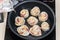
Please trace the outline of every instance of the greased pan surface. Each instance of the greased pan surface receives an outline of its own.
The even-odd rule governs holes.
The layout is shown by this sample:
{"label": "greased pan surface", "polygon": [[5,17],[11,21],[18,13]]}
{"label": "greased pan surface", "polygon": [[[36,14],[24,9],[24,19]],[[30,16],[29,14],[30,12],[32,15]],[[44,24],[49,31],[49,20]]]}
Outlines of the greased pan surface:
{"label": "greased pan surface", "polygon": [[[12,11],[12,12],[9,13],[8,22],[10,28],[13,33],[19,37],[24,38],[22,39],[32,40],[36,40],[41,39],[47,36],[52,32],[54,28],[55,18],[53,10],[47,5],[46,4],[39,1],[26,1],[22,2],[16,5],[14,8],[16,11],[16,13]],[[20,10],[24,9],[28,9],[30,11],[34,6],[38,6],[41,10],[41,13],[43,11],[47,12],[49,17],[47,21],[50,25],[50,30],[46,32],[44,32],[43,31],[42,36],[35,37],[35,36],[30,35],[25,37],[18,34],[17,31],[17,26],[15,24],[15,18],[19,15],[20,11]],[[25,24],[29,26],[26,22]],[[38,24],[40,24],[39,22]]]}

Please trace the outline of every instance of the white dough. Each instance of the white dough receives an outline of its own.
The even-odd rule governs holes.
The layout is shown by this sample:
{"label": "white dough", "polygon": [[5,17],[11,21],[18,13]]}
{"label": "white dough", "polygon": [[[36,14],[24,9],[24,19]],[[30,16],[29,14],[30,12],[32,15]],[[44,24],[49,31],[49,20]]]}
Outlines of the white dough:
{"label": "white dough", "polygon": [[33,25],[37,24],[38,23],[38,19],[32,16],[30,16],[27,20],[28,24]]}
{"label": "white dough", "polygon": [[20,17],[18,15],[15,19],[15,25],[18,26],[26,24],[25,23],[25,21],[23,17]]}
{"label": "white dough", "polygon": [[47,22],[43,22],[41,25],[41,29],[44,31],[48,31],[50,28],[48,23]]}
{"label": "white dough", "polygon": [[45,12],[41,12],[41,14],[39,16],[39,20],[42,21],[46,21],[48,18],[48,14]]}
{"label": "white dough", "polygon": [[42,34],[41,30],[39,26],[40,25],[34,25],[34,26],[30,28],[30,34],[34,36],[41,36]]}
{"label": "white dough", "polygon": [[21,17],[27,18],[29,15],[29,11],[26,9],[22,9],[20,12]]}
{"label": "white dough", "polygon": [[38,16],[40,12],[40,11],[39,7],[36,6],[32,8],[30,12],[32,14],[30,15],[37,16]]}
{"label": "white dough", "polygon": [[23,25],[19,27],[18,26],[17,31],[18,33],[23,36],[28,36],[29,34],[29,28],[25,25]]}

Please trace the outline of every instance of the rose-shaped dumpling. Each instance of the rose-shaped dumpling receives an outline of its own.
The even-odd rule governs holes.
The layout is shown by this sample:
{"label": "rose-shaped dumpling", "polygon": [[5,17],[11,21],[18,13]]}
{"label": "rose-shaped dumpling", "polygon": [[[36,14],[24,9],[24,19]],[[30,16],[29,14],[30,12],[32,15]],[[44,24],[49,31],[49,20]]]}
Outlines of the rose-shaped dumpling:
{"label": "rose-shaped dumpling", "polygon": [[29,31],[31,35],[36,36],[41,36],[42,34],[41,29],[39,25],[35,25],[29,29],[31,30]]}
{"label": "rose-shaped dumpling", "polygon": [[32,16],[30,16],[27,20],[28,24],[32,25],[30,26],[37,24],[38,23],[38,19]]}
{"label": "rose-shaped dumpling", "polygon": [[22,9],[20,12],[20,16],[26,18],[29,16],[29,11],[26,9]]}
{"label": "rose-shaped dumpling", "polygon": [[30,12],[32,16],[38,16],[40,12],[40,11],[39,7],[36,6],[32,8]]}
{"label": "rose-shaped dumpling", "polygon": [[17,31],[18,33],[23,36],[28,36],[29,34],[29,29],[27,25],[23,25],[19,27],[18,26]]}
{"label": "rose-shaped dumpling", "polygon": [[44,31],[48,31],[50,28],[48,23],[47,22],[43,22],[41,25],[41,29]]}
{"label": "rose-shaped dumpling", "polygon": [[17,26],[24,25],[25,21],[23,17],[21,17],[17,16],[15,19],[15,25]]}
{"label": "rose-shaped dumpling", "polygon": [[39,16],[39,20],[42,21],[46,21],[48,19],[48,15],[47,12],[41,12]]}

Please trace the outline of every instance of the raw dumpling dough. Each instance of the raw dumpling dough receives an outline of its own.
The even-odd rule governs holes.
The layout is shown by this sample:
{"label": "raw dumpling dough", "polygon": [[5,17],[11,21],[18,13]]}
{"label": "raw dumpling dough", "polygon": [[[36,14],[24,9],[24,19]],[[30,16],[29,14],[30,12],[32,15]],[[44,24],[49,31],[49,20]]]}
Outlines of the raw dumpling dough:
{"label": "raw dumpling dough", "polygon": [[42,21],[46,21],[48,18],[48,14],[45,12],[41,12],[41,14],[39,16],[39,20]]}
{"label": "raw dumpling dough", "polygon": [[29,31],[31,35],[36,36],[41,36],[42,34],[40,27],[37,25],[35,25],[29,29],[31,30]]}
{"label": "raw dumpling dough", "polygon": [[21,17],[17,16],[15,19],[15,25],[17,26],[24,25],[25,21],[23,17]]}
{"label": "raw dumpling dough", "polygon": [[29,15],[29,11],[26,9],[22,9],[20,12],[21,17],[27,18]]}
{"label": "raw dumpling dough", "polygon": [[30,13],[31,11],[31,15],[36,16],[38,16],[40,12],[40,11],[39,7],[36,6],[32,9],[31,9]]}
{"label": "raw dumpling dough", "polygon": [[23,36],[28,36],[29,34],[29,28],[25,25],[23,25],[19,27],[18,26],[17,31],[18,33]]}
{"label": "raw dumpling dough", "polygon": [[43,22],[41,25],[41,29],[44,31],[48,31],[50,28],[48,23],[47,22]]}
{"label": "raw dumpling dough", "polygon": [[27,20],[28,24],[33,25],[37,24],[38,23],[38,19],[32,16],[30,16]]}

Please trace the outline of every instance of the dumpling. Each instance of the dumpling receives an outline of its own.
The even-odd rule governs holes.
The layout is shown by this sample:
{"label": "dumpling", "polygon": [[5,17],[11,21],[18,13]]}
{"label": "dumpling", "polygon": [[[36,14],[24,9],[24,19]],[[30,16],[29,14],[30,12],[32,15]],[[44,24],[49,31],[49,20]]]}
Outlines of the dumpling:
{"label": "dumpling", "polygon": [[45,12],[41,12],[41,14],[39,16],[39,20],[42,21],[46,21],[48,18],[48,14]]}
{"label": "dumpling", "polygon": [[41,30],[39,26],[40,25],[35,25],[29,29],[31,30],[29,31],[31,35],[36,36],[41,36],[42,34]]}
{"label": "dumpling", "polygon": [[50,28],[48,23],[47,22],[43,22],[41,25],[41,29],[44,31],[48,31]]}
{"label": "dumpling", "polygon": [[32,16],[38,16],[40,12],[40,11],[39,7],[36,6],[32,8],[30,12]]}
{"label": "dumpling", "polygon": [[38,19],[32,16],[30,16],[27,20],[28,24],[32,25],[30,26],[37,24],[38,23]]}
{"label": "dumpling", "polygon": [[29,11],[26,9],[22,9],[20,12],[20,16],[26,18],[29,16]]}
{"label": "dumpling", "polygon": [[15,19],[15,25],[18,26],[26,24],[25,23],[25,21],[23,17],[20,17],[18,15]]}
{"label": "dumpling", "polygon": [[18,26],[17,31],[18,33],[23,36],[28,36],[29,34],[29,30],[28,26],[24,25],[23,25],[19,27]]}

